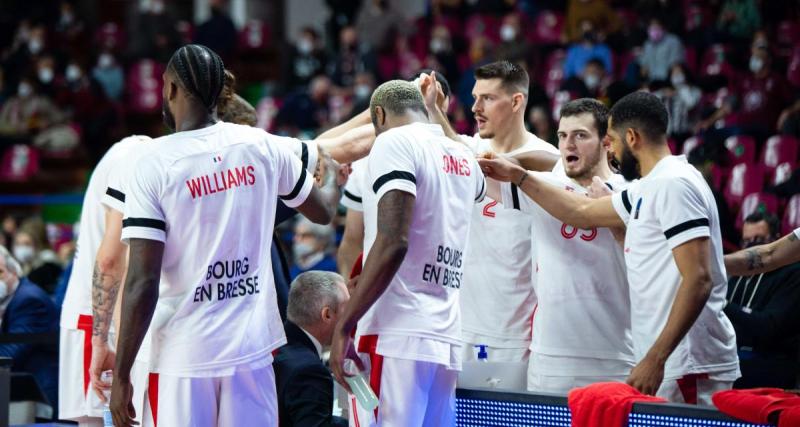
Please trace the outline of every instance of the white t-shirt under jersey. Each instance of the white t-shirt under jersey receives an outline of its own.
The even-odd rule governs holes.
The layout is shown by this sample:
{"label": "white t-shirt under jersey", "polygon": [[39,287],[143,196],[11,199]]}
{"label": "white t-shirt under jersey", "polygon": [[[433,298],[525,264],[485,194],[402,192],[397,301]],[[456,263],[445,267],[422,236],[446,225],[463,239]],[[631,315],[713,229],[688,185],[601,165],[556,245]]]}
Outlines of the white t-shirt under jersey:
{"label": "white t-shirt under jersey", "polygon": [[800,239],[800,228],[798,228],[794,230],[794,233],[797,238]]}
{"label": "white t-shirt under jersey", "polygon": [[[537,257],[535,287],[538,304],[533,323],[531,371],[535,374],[553,376],[614,376],[627,375],[634,364],[630,325],[630,307],[623,251],[608,228],[579,229],[565,224],[549,214],[513,184],[503,183],[501,187],[503,207],[522,211],[532,219]],[[578,194],[587,195],[587,189],[566,176],[561,168],[560,172],[536,173],[537,177],[550,184]],[[621,191],[627,184],[621,176],[613,175],[607,184],[615,191]]]}
{"label": "white t-shirt under jersey", "polygon": [[352,171],[344,188],[341,200],[341,204],[348,208],[356,211],[363,212],[363,196],[366,186],[365,181],[367,173],[368,161],[368,156],[351,163]]}
{"label": "white t-shirt under jersey", "polygon": [[[727,280],[724,263],[718,213],[713,195],[702,175],[681,156],[668,156],[658,162],[648,175],[612,197],[614,208],[627,225],[627,229],[624,249],[631,297],[632,333],[636,360],[641,360],[663,330],[681,282],[681,276],[673,256],[673,249],[693,239],[708,237],[711,245],[710,272],[713,287],[708,300],[695,323],[666,362],[664,379],[673,379],[694,373],[714,374],[719,379],[736,379],[739,375],[739,369],[734,328],[723,312],[726,301]],[[721,372],[729,378],[720,378]]]}
{"label": "white t-shirt under jersey", "polygon": [[279,195],[289,208],[302,204],[312,189],[313,179],[290,149],[277,138],[259,129],[220,122],[212,126],[162,137],[151,144],[152,149],[136,162],[134,175],[125,189],[125,215],[122,234],[123,240],[144,239],[162,241],[165,245],[158,301],[151,324],[152,344],[151,371],[185,377],[214,377],[231,375],[238,369],[256,369],[271,364],[271,351],[286,342],[277,306],[271,266],[270,248],[277,200]]}
{"label": "white t-shirt under jersey", "polygon": [[[505,209],[489,197],[473,208],[468,250],[466,255],[465,282],[461,292],[462,323],[464,341],[473,344],[486,344],[491,347],[508,348],[528,348],[531,338],[531,322],[537,302],[533,287],[533,260],[530,217],[518,211]],[[558,154],[558,150],[548,143],[529,133],[530,138],[524,145],[505,155],[510,156],[537,150]],[[490,140],[476,137],[460,137],[476,155],[491,151]]]}
{"label": "white t-shirt under jersey", "polygon": [[471,207],[485,196],[486,189],[484,177],[473,155],[464,145],[447,138],[439,125],[416,123],[388,130],[377,137],[370,154],[364,199],[365,235],[364,247],[367,261],[377,235],[378,203],[387,192],[394,190],[406,192],[416,196],[408,237],[408,250],[403,262],[386,290],[358,323],[358,334],[363,335],[379,335],[377,352],[385,356],[440,363],[454,369],[460,369],[461,324],[458,297],[464,278],[464,255],[471,221]]}
{"label": "white t-shirt under jersey", "polygon": [[93,274],[96,256],[105,231],[105,210],[101,202],[107,191],[108,182],[113,172],[129,161],[131,154],[144,148],[151,138],[140,136],[130,136],[113,145],[97,164],[90,178],[85,194],[81,211],[80,224],[80,230],[71,274],[64,299],[60,323],[61,327],[75,329],[80,315],[92,315],[92,299],[91,294]]}

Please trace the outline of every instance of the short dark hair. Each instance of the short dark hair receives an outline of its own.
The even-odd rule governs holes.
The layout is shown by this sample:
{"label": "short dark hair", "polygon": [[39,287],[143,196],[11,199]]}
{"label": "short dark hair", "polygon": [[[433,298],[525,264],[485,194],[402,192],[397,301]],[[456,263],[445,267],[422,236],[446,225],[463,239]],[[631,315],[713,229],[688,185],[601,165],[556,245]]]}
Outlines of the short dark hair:
{"label": "short dark hair", "polygon": [[522,92],[527,98],[529,87],[529,77],[527,72],[521,67],[507,60],[493,62],[479,67],[474,71],[474,76],[477,80],[494,79],[500,79],[503,87],[512,92]]}
{"label": "short dark hair", "polygon": [[770,235],[773,236],[778,234],[780,229],[780,221],[777,216],[773,214],[768,212],[757,211],[748,215],[745,219],[745,223],[749,223],[752,224],[764,221],[767,223],[769,230]]}
{"label": "short dark hair", "polygon": [[662,101],[651,93],[639,91],[625,96],[615,103],[610,110],[609,114],[614,127],[621,135],[627,128],[634,128],[652,141],[665,140],[669,118],[667,110]]}
{"label": "short dark hair", "polygon": [[224,63],[220,57],[208,47],[197,44],[188,44],[175,51],[170,60],[167,67],[178,79],[182,87],[191,95],[197,98],[209,112],[213,110],[224,87],[226,79]]}
{"label": "short dark hair", "polygon": [[593,57],[587,61],[584,67],[584,69],[590,65],[596,65],[605,71],[607,71],[605,63],[600,59],[597,57]]}
{"label": "short dark hair", "polygon": [[581,98],[567,102],[561,107],[560,114],[561,118],[577,116],[583,114],[591,114],[594,119],[596,129],[601,140],[606,136],[608,124],[608,117],[609,109],[601,102],[592,98]]}
{"label": "short dark hair", "polygon": [[451,95],[451,88],[448,81],[442,73],[438,71],[428,68],[426,68],[421,70],[412,77],[409,81],[412,81],[419,77],[422,73],[430,75],[432,71],[436,71],[434,75],[437,81],[442,87],[443,92],[446,97]]}

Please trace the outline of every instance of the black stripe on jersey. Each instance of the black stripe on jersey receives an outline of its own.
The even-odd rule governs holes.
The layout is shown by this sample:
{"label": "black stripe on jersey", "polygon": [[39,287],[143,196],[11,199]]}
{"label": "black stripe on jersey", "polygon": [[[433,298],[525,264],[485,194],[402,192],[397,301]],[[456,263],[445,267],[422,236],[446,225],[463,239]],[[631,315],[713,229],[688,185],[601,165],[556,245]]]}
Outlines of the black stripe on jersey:
{"label": "black stripe on jersey", "polygon": [[407,180],[415,184],[416,184],[416,180],[415,176],[411,173],[403,171],[393,171],[388,173],[387,173],[377,179],[376,180],[373,186],[373,190],[376,194],[380,188],[385,184],[390,181],[396,179],[400,179]]}
{"label": "black stripe on jersey", "polygon": [[485,197],[485,180],[484,178],[481,182],[481,188],[478,194],[475,199],[476,202],[479,201]]}
{"label": "black stripe on jersey", "polygon": [[612,185],[610,183],[606,182],[605,184],[609,189],[613,191],[614,189]]}
{"label": "black stripe on jersey", "polygon": [[520,209],[520,205],[519,201],[518,188],[515,184],[511,184],[511,189],[512,201],[513,209],[521,210]]}
{"label": "black stripe on jersey", "polygon": [[145,218],[128,218],[123,220],[123,227],[145,227],[159,229],[166,232],[166,225],[164,221],[155,219]]}
{"label": "black stripe on jersey", "polygon": [[676,235],[693,228],[702,227],[708,227],[710,223],[707,218],[700,218],[687,221],[672,227],[664,232],[667,239],[669,239]]}
{"label": "black stripe on jersey", "polygon": [[362,203],[362,198],[355,195],[346,190],[343,191],[344,196],[355,202],[360,203]]}
{"label": "black stripe on jersey", "polygon": [[307,172],[305,167],[301,168],[301,173],[299,179],[294,187],[291,192],[287,195],[283,196],[279,196],[280,199],[285,200],[291,200],[295,198],[301,191],[306,179]]}
{"label": "black stripe on jersey", "polygon": [[309,157],[308,148],[307,144],[305,142],[301,142],[301,160],[303,168],[303,169],[307,169],[309,165],[308,164],[309,159],[307,158]]}
{"label": "black stripe on jersey", "polygon": [[632,207],[630,201],[629,202],[628,192],[627,190],[623,190],[621,194],[622,201],[625,208],[628,213],[630,214]]}
{"label": "black stripe on jersey", "polygon": [[125,194],[122,192],[113,188],[109,187],[108,186],[106,193],[109,196],[119,201],[124,203],[125,201]]}

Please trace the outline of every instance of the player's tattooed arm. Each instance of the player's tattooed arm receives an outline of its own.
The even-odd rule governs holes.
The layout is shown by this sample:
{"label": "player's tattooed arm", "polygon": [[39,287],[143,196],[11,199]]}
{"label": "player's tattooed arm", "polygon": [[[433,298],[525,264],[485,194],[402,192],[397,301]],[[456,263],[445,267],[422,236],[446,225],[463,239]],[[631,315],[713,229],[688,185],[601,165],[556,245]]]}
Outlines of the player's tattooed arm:
{"label": "player's tattooed arm", "polygon": [[774,242],[757,246],[731,254],[726,255],[724,259],[727,273],[731,276],[751,275],[770,271],[794,262],[800,261],[800,241],[795,233],[791,233],[786,236]]}
{"label": "player's tattooed arm", "polygon": [[99,339],[103,342],[107,342],[109,329],[111,323],[114,306],[121,281],[119,275],[108,271],[102,271],[96,261],[94,268],[92,279],[92,300],[93,330],[92,335],[94,339]]}

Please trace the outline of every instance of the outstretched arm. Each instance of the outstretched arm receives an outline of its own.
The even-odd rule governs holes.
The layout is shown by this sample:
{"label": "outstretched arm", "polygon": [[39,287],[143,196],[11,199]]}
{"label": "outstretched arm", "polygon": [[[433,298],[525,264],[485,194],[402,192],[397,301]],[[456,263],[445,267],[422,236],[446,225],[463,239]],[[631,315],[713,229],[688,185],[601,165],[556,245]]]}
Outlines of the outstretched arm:
{"label": "outstretched arm", "polygon": [[324,134],[315,140],[319,145],[322,148],[330,154],[332,158],[342,164],[351,163],[362,158],[366,157],[369,153],[375,140],[375,133],[372,124],[368,123],[349,130],[339,135],[329,137]]}
{"label": "outstretched arm", "polygon": [[324,132],[317,137],[317,139],[330,139],[339,137],[352,130],[365,125],[371,125],[371,119],[369,110],[367,109],[358,114],[347,121]]}
{"label": "outstretched arm", "polygon": [[770,271],[791,263],[800,261],[800,241],[795,231],[772,243],[757,246],[724,256],[727,275],[732,276],[751,275]]}
{"label": "outstretched arm", "polygon": [[592,199],[566,191],[558,187],[549,185],[521,167],[499,157],[494,157],[477,159],[485,175],[496,180],[515,184],[534,201],[550,214],[565,223],[580,228],[587,229],[593,227],[622,227],[624,223],[615,210],[611,201],[611,197],[605,197],[598,199]]}

